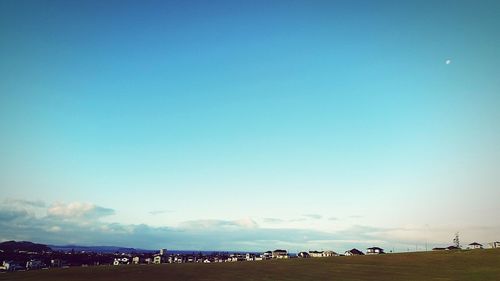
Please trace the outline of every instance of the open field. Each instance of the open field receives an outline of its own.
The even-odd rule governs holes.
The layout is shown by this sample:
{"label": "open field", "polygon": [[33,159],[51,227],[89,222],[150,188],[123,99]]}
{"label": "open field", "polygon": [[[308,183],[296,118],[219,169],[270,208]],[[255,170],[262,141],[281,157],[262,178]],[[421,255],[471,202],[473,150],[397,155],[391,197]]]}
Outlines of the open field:
{"label": "open field", "polygon": [[229,280],[233,281],[258,280],[278,281],[307,280],[408,280],[500,280],[500,249],[488,250],[428,252],[400,254],[390,254],[379,256],[364,256],[277,260],[254,262],[220,263],[214,264],[178,264],[110,266],[45,270],[4,274],[0,274],[0,280],[30,280],[37,281],[78,280],[93,281],[102,280],[139,281],[152,280]]}

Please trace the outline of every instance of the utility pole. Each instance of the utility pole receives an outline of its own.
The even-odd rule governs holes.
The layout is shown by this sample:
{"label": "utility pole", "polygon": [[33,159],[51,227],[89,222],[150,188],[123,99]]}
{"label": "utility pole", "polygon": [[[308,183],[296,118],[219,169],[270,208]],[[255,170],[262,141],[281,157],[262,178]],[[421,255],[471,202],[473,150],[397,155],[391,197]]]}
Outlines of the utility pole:
{"label": "utility pole", "polygon": [[456,232],[455,235],[455,239],[454,237],[453,241],[455,247],[460,248],[459,232]]}
{"label": "utility pole", "polygon": [[427,224],[425,224],[425,235],[426,239],[425,244],[426,251],[428,251],[428,247],[429,233],[429,225]]}

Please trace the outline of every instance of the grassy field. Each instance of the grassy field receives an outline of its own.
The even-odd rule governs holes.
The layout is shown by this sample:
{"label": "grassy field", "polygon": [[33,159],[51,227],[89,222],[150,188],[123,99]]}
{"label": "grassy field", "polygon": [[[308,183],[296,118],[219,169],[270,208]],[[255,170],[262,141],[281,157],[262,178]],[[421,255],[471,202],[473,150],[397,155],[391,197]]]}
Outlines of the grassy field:
{"label": "grassy field", "polygon": [[278,260],[254,262],[221,263],[213,264],[173,264],[151,265],[107,266],[82,268],[74,268],[0,274],[0,280],[7,280],[11,281],[22,280],[44,281],[75,280],[95,281],[100,280],[140,281],[165,280],[229,280],[233,281],[260,280],[274,281],[311,280],[403,280],[407,281],[416,280],[500,280],[500,249],[489,250],[428,252],[400,254],[390,254],[379,256],[365,256]]}

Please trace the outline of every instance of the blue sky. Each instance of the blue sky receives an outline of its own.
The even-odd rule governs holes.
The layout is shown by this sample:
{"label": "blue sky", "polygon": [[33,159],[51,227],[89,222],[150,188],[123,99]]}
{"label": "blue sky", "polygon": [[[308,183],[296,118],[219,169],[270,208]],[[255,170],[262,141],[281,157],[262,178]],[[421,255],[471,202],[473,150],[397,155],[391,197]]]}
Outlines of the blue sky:
{"label": "blue sky", "polygon": [[455,232],[460,230],[465,240],[487,242],[500,239],[500,226],[497,222],[500,175],[500,70],[499,2],[493,1],[258,1],[1,1],[0,6],[0,217],[4,217],[0,240],[22,239],[51,243],[114,244],[151,248],[254,250],[281,247],[299,250],[317,248],[340,250],[375,244],[402,250],[416,245],[449,243]]}

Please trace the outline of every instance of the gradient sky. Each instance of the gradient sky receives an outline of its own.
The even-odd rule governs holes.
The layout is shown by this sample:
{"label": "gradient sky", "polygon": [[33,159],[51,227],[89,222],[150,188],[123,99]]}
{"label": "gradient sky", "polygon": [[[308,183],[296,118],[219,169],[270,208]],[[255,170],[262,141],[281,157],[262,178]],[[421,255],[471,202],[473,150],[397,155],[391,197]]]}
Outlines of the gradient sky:
{"label": "gradient sky", "polygon": [[458,230],[464,242],[489,242],[500,239],[500,109],[500,1],[327,1],[0,1],[0,8],[0,240],[28,240],[47,243],[112,244],[132,247],[212,250],[263,250],[286,246],[289,250],[365,248],[374,244],[398,250],[448,244]]}

